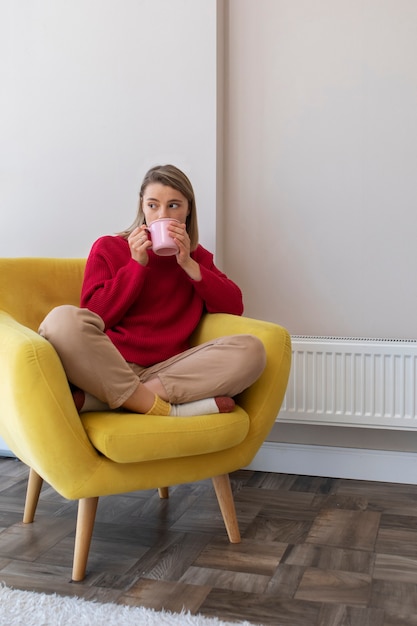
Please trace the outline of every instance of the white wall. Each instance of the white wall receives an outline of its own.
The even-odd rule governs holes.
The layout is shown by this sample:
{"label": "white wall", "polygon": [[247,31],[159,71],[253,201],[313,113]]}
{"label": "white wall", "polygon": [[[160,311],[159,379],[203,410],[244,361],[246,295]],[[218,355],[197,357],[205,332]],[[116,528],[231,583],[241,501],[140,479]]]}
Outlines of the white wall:
{"label": "white wall", "polygon": [[195,188],[202,243],[214,251],[216,228],[217,100],[216,45],[217,17],[216,0],[108,0],[2,0],[0,6],[0,256],[86,256],[95,238],[105,234],[111,234],[130,225],[136,213],[138,192],[145,170],[157,163],[173,162],[188,173]]}
{"label": "white wall", "polygon": [[285,324],[292,334],[409,338],[417,338],[417,290],[414,285],[417,265],[417,2],[409,0],[229,0],[227,79],[225,237],[225,269],[236,278],[246,294],[246,314]]}

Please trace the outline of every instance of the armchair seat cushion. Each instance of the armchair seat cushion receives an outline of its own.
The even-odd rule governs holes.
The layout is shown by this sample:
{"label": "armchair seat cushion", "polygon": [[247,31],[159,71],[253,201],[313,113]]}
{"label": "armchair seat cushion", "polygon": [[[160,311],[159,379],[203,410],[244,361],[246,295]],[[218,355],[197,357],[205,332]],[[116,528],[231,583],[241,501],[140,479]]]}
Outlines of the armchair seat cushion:
{"label": "armchair seat cushion", "polygon": [[88,437],[93,445],[102,455],[117,463],[131,463],[192,456],[221,451],[240,444],[246,437],[249,431],[250,423],[248,414],[241,408],[236,406],[233,412],[190,417],[174,417],[152,416],[120,412],[94,412],[81,414],[81,419]]}

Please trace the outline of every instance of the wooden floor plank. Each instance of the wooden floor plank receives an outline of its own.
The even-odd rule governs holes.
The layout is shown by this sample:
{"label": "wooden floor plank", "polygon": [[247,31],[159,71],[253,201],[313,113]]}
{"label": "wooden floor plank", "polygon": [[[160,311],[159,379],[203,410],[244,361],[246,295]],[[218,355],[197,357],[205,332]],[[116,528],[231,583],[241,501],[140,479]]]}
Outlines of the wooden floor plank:
{"label": "wooden floor plank", "polygon": [[132,606],[142,606],[156,610],[164,610],[174,612],[189,611],[195,614],[211,590],[210,586],[183,583],[166,581],[160,581],[142,578],[133,586],[117,602]]}
{"label": "wooden floor plank", "polygon": [[318,570],[314,568],[307,568],[301,580],[295,595],[295,599],[308,600],[319,602],[365,606],[369,606],[372,580],[371,575],[335,570]]}
{"label": "wooden floor plank", "polygon": [[372,511],[351,511],[345,510],[326,509],[318,513],[309,533],[306,539],[306,543],[314,543],[344,548],[352,548],[360,550],[372,550],[375,542],[380,520],[380,514]]}

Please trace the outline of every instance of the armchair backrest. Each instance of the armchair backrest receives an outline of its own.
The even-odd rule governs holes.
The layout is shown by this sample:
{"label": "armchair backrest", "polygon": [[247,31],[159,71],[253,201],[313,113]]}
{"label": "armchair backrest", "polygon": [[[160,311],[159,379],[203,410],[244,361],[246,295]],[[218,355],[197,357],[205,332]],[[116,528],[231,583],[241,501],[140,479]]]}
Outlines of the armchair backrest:
{"label": "armchair backrest", "polygon": [[0,258],[0,309],[12,315],[17,321],[37,332],[40,323],[51,309],[62,304],[70,304],[79,305],[81,287],[86,259],[36,258],[23,258]]}

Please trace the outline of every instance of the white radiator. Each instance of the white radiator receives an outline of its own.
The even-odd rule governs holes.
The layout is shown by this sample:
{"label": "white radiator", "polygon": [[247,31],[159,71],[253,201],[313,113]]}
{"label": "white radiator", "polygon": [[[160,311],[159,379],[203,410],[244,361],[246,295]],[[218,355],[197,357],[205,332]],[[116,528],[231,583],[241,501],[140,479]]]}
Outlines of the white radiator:
{"label": "white radiator", "polygon": [[411,430],[417,429],[417,341],[352,339],[325,337],[292,336],[293,358],[287,392],[277,421],[292,423],[353,426]]}

